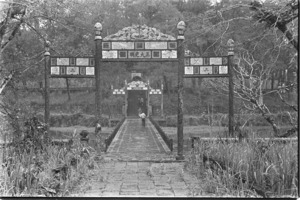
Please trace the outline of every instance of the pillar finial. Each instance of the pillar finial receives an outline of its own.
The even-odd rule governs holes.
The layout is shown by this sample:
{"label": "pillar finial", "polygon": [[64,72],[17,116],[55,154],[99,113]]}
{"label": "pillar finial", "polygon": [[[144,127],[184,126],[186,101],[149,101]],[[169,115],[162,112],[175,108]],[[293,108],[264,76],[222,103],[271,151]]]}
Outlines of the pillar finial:
{"label": "pillar finial", "polygon": [[94,25],[95,35],[95,40],[100,39],[102,39],[101,35],[102,31],[102,24],[99,22],[98,22]]}

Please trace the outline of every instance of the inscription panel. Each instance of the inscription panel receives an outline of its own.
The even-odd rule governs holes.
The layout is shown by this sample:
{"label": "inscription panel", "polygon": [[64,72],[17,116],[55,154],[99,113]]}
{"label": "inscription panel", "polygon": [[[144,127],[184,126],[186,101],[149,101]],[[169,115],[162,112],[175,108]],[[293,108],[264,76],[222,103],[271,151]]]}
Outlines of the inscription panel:
{"label": "inscription panel", "polygon": [[109,42],[102,42],[102,49],[108,50],[111,49],[111,43]]}
{"label": "inscription panel", "polygon": [[60,73],[60,67],[51,67],[51,74],[55,75],[59,75]]}
{"label": "inscription panel", "polygon": [[185,74],[190,75],[192,75],[194,70],[193,68],[195,67],[191,66],[185,66]]}
{"label": "inscription panel", "polygon": [[95,65],[94,57],[51,57],[50,69],[50,73],[51,77],[91,77],[95,75],[94,70],[94,63]]}
{"label": "inscription panel", "polygon": [[168,49],[168,43],[166,42],[145,42],[145,49]]}
{"label": "inscription panel", "polygon": [[110,58],[118,58],[118,51],[102,51],[102,57],[103,59]]}
{"label": "inscription panel", "polygon": [[200,66],[200,74],[212,74],[212,66]]}
{"label": "inscription panel", "polygon": [[228,74],[228,66],[219,66],[219,74]]}
{"label": "inscription panel", "polygon": [[128,54],[128,58],[151,58],[151,51],[129,51]]}
{"label": "inscription panel", "polygon": [[220,57],[214,57],[210,58],[210,65],[222,65],[222,58]]}
{"label": "inscription panel", "polygon": [[[229,76],[228,71],[228,59],[227,55],[222,57],[185,57],[185,70],[184,75],[187,77],[227,77]],[[192,69],[193,66],[193,71]]]}
{"label": "inscription panel", "polygon": [[57,62],[56,60],[57,64],[58,65],[69,65],[69,58],[57,58]]}
{"label": "inscription panel", "polygon": [[79,75],[79,67],[67,67],[67,72],[66,70],[67,73],[65,74],[70,75]]}
{"label": "inscription panel", "polygon": [[171,41],[135,41],[131,42],[127,41],[102,41],[102,57],[103,61],[118,61],[118,59],[125,61],[129,61],[137,59],[142,59],[143,61],[160,60],[170,61],[166,59],[169,59],[173,60],[177,59],[177,42]]}
{"label": "inscription panel", "polygon": [[86,75],[94,75],[95,73],[95,71],[94,67],[86,67]]}
{"label": "inscription panel", "polygon": [[76,65],[81,66],[88,66],[89,64],[89,58],[76,58]]}
{"label": "inscription panel", "polygon": [[177,49],[177,42],[168,42],[168,49]]}
{"label": "inscription panel", "polygon": [[177,58],[177,51],[175,50],[170,50],[172,51],[167,50],[166,51],[162,51],[162,58]]}
{"label": "inscription panel", "polygon": [[112,49],[118,49],[116,50],[121,49],[134,49],[134,42],[112,42]]}
{"label": "inscription panel", "polygon": [[193,65],[203,65],[203,58],[190,58],[190,64]]}

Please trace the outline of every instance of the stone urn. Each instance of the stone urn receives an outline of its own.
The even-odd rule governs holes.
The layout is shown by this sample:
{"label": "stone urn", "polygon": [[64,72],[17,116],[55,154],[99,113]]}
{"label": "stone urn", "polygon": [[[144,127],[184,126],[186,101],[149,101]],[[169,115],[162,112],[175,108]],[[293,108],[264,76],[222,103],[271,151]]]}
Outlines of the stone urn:
{"label": "stone urn", "polygon": [[80,141],[84,141],[88,142],[89,138],[88,137],[89,132],[85,130],[82,130],[80,133]]}

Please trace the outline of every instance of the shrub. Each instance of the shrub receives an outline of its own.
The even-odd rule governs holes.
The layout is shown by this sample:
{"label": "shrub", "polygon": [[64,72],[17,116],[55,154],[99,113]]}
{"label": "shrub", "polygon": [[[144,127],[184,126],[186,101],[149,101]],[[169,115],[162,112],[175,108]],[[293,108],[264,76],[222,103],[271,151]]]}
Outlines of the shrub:
{"label": "shrub", "polygon": [[238,143],[214,142],[208,144],[200,143],[192,153],[188,165],[199,177],[202,176],[209,182],[203,186],[207,190],[221,196],[225,194],[230,195],[244,196],[258,194],[264,197],[278,197],[284,195],[298,196],[298,165],[297,161],[298,155],[298,146],[297,142],[289,142],[285,144],[280,144],[268,142],[261,140],[260,141],[250,140],[251,141]]}
{"label": "shrub", "polygon": [[80,143],[79,138],[74,132],[71,142],[67,144],[59,146],[55,146],[51,145],[50,140],[47,136],[47,132],[45,132],[45,126],[34,118],[26,123],[26,130],[24,133],[24,137],[17,141],[4,147],[2,169],[0,175],[0,196],[34,196],[38,195],[49,196],[67,196],[72,190],[79,183],[81,179],[89,175],[89,171],[98,166],[96,162],[95,163],[96,154],[95,150],[88,146]]}

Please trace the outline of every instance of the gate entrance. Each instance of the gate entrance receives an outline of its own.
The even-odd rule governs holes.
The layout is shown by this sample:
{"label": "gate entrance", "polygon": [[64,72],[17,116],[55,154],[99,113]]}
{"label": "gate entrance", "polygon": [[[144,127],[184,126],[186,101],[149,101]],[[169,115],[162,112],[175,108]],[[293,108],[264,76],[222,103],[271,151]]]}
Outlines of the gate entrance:
{"label": "gate entrance", "polygon": [[[180,21],[177,25],[178,34],[177,39],[173,36],[162,33],[155,28],[137,25],[124,28],[115,34],[107,36],[102,40],[101,34],[102,30],[102,25],[98,21],[95,25],[95,53],[94,58],[72,58],[62,57],[54,59],[50,59],[49,47],[46,43],[45,62],[45,123],[48,123],[50,115],[49,108],[49,82],[48,75],[55,77],[95,77],[96,86],[95,99],[96,108],[95,112],[97,120],[102,119],[101,104],[100,75],[102,63],[107,62],[174,62],[178,63],[178,90],[177,126],[178,146],[178,155],[175,159],[184,160],[183,151],[183,92],[184,78],[193,77],[229,77],[229,108],[229,133],[233,135],[233,85],[232,72],[230,64],[233,56],[233,44],[229,46],[228,60],[222,57],[212,58],[195,57],[185,59],[184,40],[184,33],[186,29],[186,25],[184,21]],[[128,96],[125,98],[128,104],[125,103],[125,113],[131,116],[135,116],[138,112],[139,105],[148,115],[150,110],[147,107],[149,100],[150,88],[148,82],[147,87],[141,87],[141,84],[133,80],[132,84],[136,84],[139,86],[125,86]],[[120,93],[126,95],[123,89]]]}
{"label": "gate entrance", "polygon": [[[131,82],[127,83],[126,79],[125,81],[125,85],[123,88],[119,89],[114,89],[113,92],[114,95],[124,95],[124,102],[122,110],[123,114],[127,117],[138,117],[139,111],[140,111],[146,114],[146,116],[150,116],[154,113],[152,113],[153,105],[149,102],[151,102],[151,97],[153,97],[157,95],[161,95],[160,104],[161,102],[160,111],[163,117],[163,94],[161,89],[155,89],[151,88],[149,81],[148,79],[147,83],[142,81],[141,77],[134,76],[136,77],[133,77]],[[155,99],[157,100],[157,96]]]}
{"label": "gate entrance", "polygon": [[[148,115],[147,110],[148,112],[147,106],[148,108],[148,95],[149,85],[141,80],[141,79],[138,80],[134,78],[132,79],[134,80],[126,85],[127,95],[127,100],[126,98],[127,103],[127,107],[126,112],[127,112],[127,116],[134,116],[138,117],[139,112],[143,112],[147,115]],[[136,80],[138,81],[133,81]]]}
{"label": "gate entrance", "polygon": [[138,115],[139,109],[147,115],[148,115],[147,110],[147,90],[131,90],[133,91],[128,91],[128,95],[127,99],[128,105],[127,112],[127,116],[134,116],[138,117]]}

